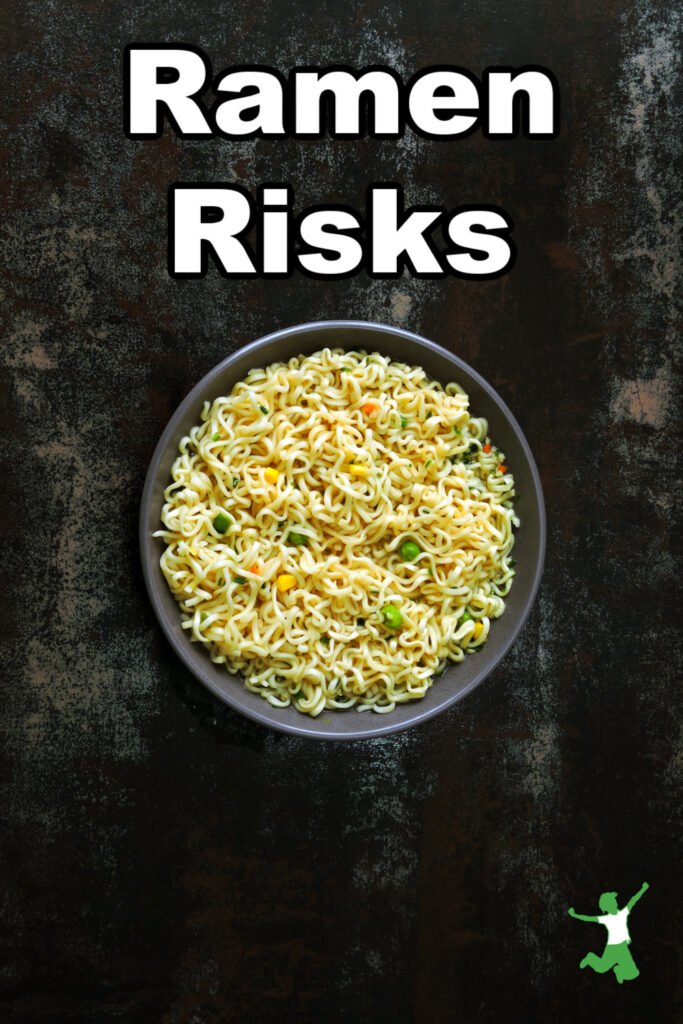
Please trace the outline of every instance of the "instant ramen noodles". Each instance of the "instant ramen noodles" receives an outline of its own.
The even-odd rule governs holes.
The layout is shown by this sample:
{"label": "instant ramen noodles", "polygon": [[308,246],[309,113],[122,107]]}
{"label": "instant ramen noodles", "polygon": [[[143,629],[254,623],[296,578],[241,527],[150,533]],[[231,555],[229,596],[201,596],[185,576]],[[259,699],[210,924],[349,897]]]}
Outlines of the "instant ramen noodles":
{"label": "instant ramen noodles", "polygon": [[180,444],[162,512],[164,549],[160,564],[192,640],[206,645],[210,658],[243,677],[245,686],[274,705],[317,715],[326,707],[391,712],[397,704],[423,697],[446,660],[461,661],[486,645],[492,621],[502,615],[513,577],[514,480],[483,419],[470,417],[467,394],[454,382],[444,387],[422,371],[373,352],[328,350],[251,371],[229,394],[203,406],[202,420]]}

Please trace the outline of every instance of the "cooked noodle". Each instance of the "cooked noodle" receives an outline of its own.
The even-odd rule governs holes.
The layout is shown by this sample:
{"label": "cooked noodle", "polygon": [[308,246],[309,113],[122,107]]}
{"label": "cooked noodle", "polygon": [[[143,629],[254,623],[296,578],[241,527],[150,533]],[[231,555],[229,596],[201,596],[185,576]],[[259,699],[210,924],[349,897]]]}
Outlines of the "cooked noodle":
{"label": "cooked noodle", "polygon": [[291,704],[314,716],[327,707],[390,712],[397,704],[423,697],[445,660],[460,661],[486,644],[492,619],[501,616],[513,577],[514,482],[501,453],[488,441],[486,420],[469,417],[467,396],[458,385],[432,382],[421,368],[397,363],[375,352],[328,350],[251,371],[227,396],[205,404],[201,422],[182,441],[164,497],[161,568],[181,608],[190,639],[206,644],[212,660],[243,676],[246,687],[280,708]]}

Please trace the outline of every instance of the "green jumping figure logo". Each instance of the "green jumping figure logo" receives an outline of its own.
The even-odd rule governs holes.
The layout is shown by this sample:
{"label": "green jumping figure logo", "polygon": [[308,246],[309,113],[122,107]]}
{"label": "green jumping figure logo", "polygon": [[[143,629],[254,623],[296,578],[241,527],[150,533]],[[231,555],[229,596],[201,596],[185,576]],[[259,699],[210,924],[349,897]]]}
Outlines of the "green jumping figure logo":
{"label": "green jumping figure logo", "polygon": [[602,957],[590,952],[580,961],[580,968],[590,967],[596,972],[601,974],[613,969],[618,982],[636,979],[640,973],[629,950],[631,939],[628,931],[627,918],[632,908],[643,895],[650,886],[644,882],[641,888],[620,911],[618,907],[616,892],[603,893],[599,899],[599,908],[604,913],[600,916],[588,916],[575,913],[573,907],[568,910],[569,915],[578,920],[601,923],[608,929],[607,943]]}

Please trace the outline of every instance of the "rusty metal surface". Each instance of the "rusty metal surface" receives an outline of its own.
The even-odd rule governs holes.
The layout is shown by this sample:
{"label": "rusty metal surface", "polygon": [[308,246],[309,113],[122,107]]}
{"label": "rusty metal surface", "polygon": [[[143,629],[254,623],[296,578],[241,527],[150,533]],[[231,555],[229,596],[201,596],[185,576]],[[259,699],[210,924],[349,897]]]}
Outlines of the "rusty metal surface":
{"label": "rusty metal surface", "polygon": [[[671,905],[679,873],[681,755],[676,615],[676,285],[678,230],[674,208],[677,23],[673,5],[659,2],[326,5],[178,3],[165,4],[8,3],[0,15],[3,68],[2,373],[3,585],[2,930],[0,1020],[27,1022],[353,1022],[675,1020],[679,923]],[[184,393],[229,352],[274,328],[310,319],[369,318],[416,330],[459,354],[493,384],[514,411],[538,460],[550,517],[547,568],[536,609],[515,647],[489,680],[452,711],[412,732],[347,746],[322,745],[273,734],[220,706],[192,679],[164,642],[144,593],[136,543],[136,517],[146,466],[163,427]],[[206,47],[216,69],[235,64],[389,64],[405,78],[426,65],[545,64],[562,88],[562,132],[555,141],[424,140],[250,141],[127,141],[122,135],[121,56],[128,41],[188,41]],[[518,265],[501,280],[314,281],[299,274],[283,281],[171,281],[166,272],[165,189],[175,180],[293,183],[297,208],[330,200],[361,208],[369,181],[402,181],[408,203],[498,203],[515,221]],[[642,977],[627,985],[577,969],[582,955],[605,941],[596,926],[570,921],[567,907],[592,914],[599,892],[615,888],[626,899],[646,879],[652,887],[631,918],[632,949]]]}

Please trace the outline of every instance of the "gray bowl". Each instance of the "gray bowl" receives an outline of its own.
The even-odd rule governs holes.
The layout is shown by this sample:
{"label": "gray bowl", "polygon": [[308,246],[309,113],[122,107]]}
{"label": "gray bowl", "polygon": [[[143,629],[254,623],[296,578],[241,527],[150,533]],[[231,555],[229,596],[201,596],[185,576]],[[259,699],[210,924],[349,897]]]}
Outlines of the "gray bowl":
{"label": "gray bowl", "polygon": [[[173,415],[158,443],[147,474],[140,513],[140,544],[144,576],[153,607],[168,640],[188,669],[215,695],[242,714],[265,725],[295,735],[322,739],[349,740],[384,735],[416,725],[447,709],[485,679],[503,658],[521,629],[531,609],[541,577],[545,547],[545,514],[540,480],[532,454],[516,420],[492,387],[464,362],[428,340],[398,328],[360,321],[330,321],[300,325],[278,331],[250,344],[217,365],[194,387]],[[251,368],[261,367],[302,354],[310,354],[325,347],[376,351],[402,362],[423,367],[429,376],[445,385],[454,380],[468,392],[472,414],[487,417],[494,442],[503,450],[521,496],[515,504],[522,524],[516,532],[515,549],[517,575],[506,602],[505,615],[492,623],[490,636],[481,653],[458,664],[450,663],[423,699],[399,706],[389,713],[326,710],[315,719],[292,708],[278,709],[244,688],[243,680],[211,661],[205,646],[192,642],[181,626],[181,612],[158,565],[164,542],[151,536],[159,528],[163,497],[180,441],[199,420],[203,403],[230,392],[234,384],[245,377]]]}

